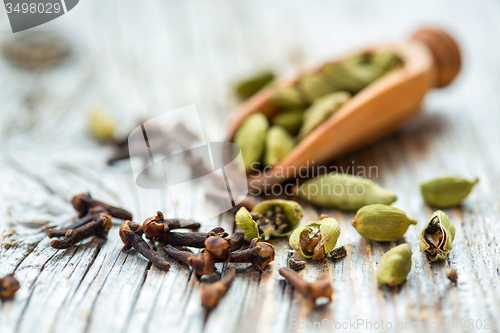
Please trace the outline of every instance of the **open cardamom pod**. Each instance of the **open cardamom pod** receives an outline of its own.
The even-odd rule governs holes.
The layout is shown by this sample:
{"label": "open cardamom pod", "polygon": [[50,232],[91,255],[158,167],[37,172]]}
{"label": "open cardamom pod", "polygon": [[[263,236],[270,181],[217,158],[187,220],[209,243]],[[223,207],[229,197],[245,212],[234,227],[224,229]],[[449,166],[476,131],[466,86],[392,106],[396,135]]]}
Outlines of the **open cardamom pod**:
{"label": "open cardamom pod", "polygon": [[305,200],[322,207],[330,207],[348,211],[355,211],[366,205],[377,204],[384,204],[388,205],[396,201],[397,197],[395,193],[387,189],[381,187],[370,179],[345,174],[333,173],[320,176],[308,180],[301,185],[295,188],[295,193]]}
{"label": "open cardamom pod", "polygon": [[235,222],[238,226],[242,228],[245,234],[249,239],[260,238],[259,235],[259,229],[257,224],[253,219],[250,213],[245,207],[241,207],[237,212],[235,216]]}
{"label": "open cardamom pod", "polygon": [[250,214],[244,207],[239,210],[235,217],[236,224],[242,228],[249,239],[257,238],[262,239],[267,239],[271,237],[284,237],[292,233],[299,223],[303,215],[303,209],[297,202],[289,200],[274,199],[264,201],[255,206]]}
{"label": "open cardamom pod", "polygon": [[396,286],[404,282],[411,269],[411,258],[412,252],[409,244],[404,243],[390,250],[382,256],[377,273],[377,281],[381,284],[387,284],[392,287]]}
{"label": "open cardamom pod", "polygon": [[420,251],[425,252],[431,261],[444,260],[449,252],[452,248],[452,243],[454,239],[456,230],[454,226],[450,221],[447,215],[439,210],[434,212],[422,230],[420,238]]}
{"label": "open cardamom pod", "polygon": [[391,206],[379,204],[365,206],[359,209],[352,221],[352,224],[359,234],[369,239],[376,241],[391,241],[404,235],[410,225],[416,225],[417,221],[408,217],[405,212],[397,208]]}
{"label": "open cardamom pod", "polygon": [[459,177],[443,177],[428,181],[422,184],[421,185],[421,192],[425,202],[430,205],[435,207],[442,208],[457,206],[468,196],[479,179],[477,177],[473,182]]}
{"label": "open cardamom pod", "polygon": [[265,138],[265,150],[264,157],[263,161],[266,166],[274,166],[280,162],[294,147],[295,143],[293,137],[283,128],[279,126],[272,126],[268,131]]}
{"label": "open cardamom pod", "polygon": [[298,227],[292,234],[289,241],[291,247],[303,256],[307,258],[311,258],[315,260],[321,260],[334,248],[340,235],[341,229],[339,223],[334,219],[327,216],[322,216],[321,220],[304,224]]}
{"label": "open cardamom pod", "polygon": [[339,92],[335,92],[319,98],[315,100],[311,106],[307,108],[304,114],[303,123],[302,127],[299,133],[299,138],[302,139],[305,137],[337,111],[338,111],[343,104],[348,101],[351,95],[344,91]]}
{"label": "open cardamom pod", "polygon": [[278,112],[271,120],[271,124],[274,126],[280,126],[286,129],[290,135],[295,136],[299,131],[302,124],[303,117],[305,109],[303,108],[292,108],[290,109],[285,109]]}
{"label": "open cardamom pod", "polygon": [[260,162],[260,161],[264,151],[266,133],[268,129],[269,125],[268,119],[261,113],[254,113],[247,118],[239,128],[236,133],[234,139],[234,143],[240,147],[244,163],[243,167],[247,172],[252,170],[252,164]]}
{"label": "open cardamom pod", "polygon": [[323,73],[318,73],[306,74],[301,77],[297,85],[299,90],[307,103],[311,103],[316,100],[316,99],[336,91],[336,89],[329,84],[325,78]]}

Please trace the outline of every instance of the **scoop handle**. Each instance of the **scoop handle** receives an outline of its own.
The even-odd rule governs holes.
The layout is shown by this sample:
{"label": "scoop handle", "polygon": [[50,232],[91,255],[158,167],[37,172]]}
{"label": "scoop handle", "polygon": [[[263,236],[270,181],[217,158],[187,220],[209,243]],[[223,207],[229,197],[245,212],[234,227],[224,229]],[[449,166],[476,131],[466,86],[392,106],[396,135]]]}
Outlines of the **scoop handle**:
{"label": "scoop handle", "polygon": [[424,28],[417,31],[412,37],[413,40],[423,43],[432,53],[434,60],[434,86],[438,88],[444,87],[451,83],[459,73],[461,66],[461,53],[457,42],[452,36],[443,30],[436,28]]}

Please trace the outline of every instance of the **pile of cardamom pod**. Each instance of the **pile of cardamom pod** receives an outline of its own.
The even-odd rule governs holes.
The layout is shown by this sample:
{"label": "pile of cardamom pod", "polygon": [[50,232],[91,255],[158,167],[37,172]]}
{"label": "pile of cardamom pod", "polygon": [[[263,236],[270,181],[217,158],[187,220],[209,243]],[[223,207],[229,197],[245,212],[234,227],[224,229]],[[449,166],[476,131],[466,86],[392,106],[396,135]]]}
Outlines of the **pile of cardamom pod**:
{"label": "pile of cardamom pod", "polygon": [[[405,212],[389,205],[398,199],[395,193],[378,185],[371,180],[350,175],[328,174],[308,180],[297,194],[303,198],[321,207],[332,207],[346,211],[357,211],[352,221],[352,225],[361,236],[377,242],[387,242],[395,240],[403,236],[410,225],[416,225],[417,221],[408,217]],[[274,199],[261,202],[250,211],[243,207],[236,213],[235,222],[251,240],[255,238],[267,240],[271,237],[282,237],[290,235],[289,241],[291,248],[296,251],[287,263],[292,270],[302,270],[306,265],[305,259],[322,260],[329,254],[336,260],[348,255],[345,247],[335,248],[342,229],[336,219],[322,215],[319,221],[314,221],[299,225],[303,212],[301,205],[291,200]],[[444,260],[451,249],[455,234],[455,227],[443,211],[437,210],[431,216],[420,233],[420,251],[426,254],[430,261]],[[443,177],[426,182],[421,185],[421,191],[424,201],[431,206],[439,208],[447,208],[459,205],[470,193],[478,180],[469,181],[460,177]],[[382,256],[377,273],[378,283],[395,286],[404,282],[411,268],[411,258],[412,252],[409,244],[405,243],[393,248]],[[341,189],[342,194],[329,194],[308,192],[312,184],[323,189],[327,187]],[[448,276],[453,283],[457,283],[456,270],[450,270]],[[347,191],[360,186],[364,188],[363,192],[357,193]]]}
{"label": "pile of cardamom pod", "polygon": [[[255,113],[251,115],[244,121],[235,134],[234,141],[241,149],[244,162],[243,166],[247,172],[262,164],[273,167],[278,164],[295,146],[299,142],[334,114],[354,95],[379,78],[398,67],[402,63],[393,51],[380,50],[356,55],[340,61],[326,63],[314,72],[305,74],[299,77],[295,84],[278,87],[273,87],[271,102],[277,111],[269,120],[263,113]],[[236,93],[242,97],[248,97],[270,82],[275,77],[270,73],[266,72],[246,80],[236,86]]]}

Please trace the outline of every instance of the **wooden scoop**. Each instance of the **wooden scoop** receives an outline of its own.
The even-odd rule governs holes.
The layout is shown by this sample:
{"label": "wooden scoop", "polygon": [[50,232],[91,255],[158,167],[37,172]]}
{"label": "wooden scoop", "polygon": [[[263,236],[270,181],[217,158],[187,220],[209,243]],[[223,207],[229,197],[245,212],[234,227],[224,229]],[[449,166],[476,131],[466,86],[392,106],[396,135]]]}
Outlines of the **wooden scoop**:
{"label": "wooden scoop", "polygon": [[[404,62],[402,68],[393,71],[374,82],[355,95],[334,114],[295,146],[293,150],[275,167],[262,173],[248,176],[249,187],[255,190],[279,183],[291,178],[305,167],[321,164],[362,146],[393,131],[419,111],[419,107],[427,91],[434,87],[445,87],[457,76],[461,66],[460,51],[454,39],[443,30],[427,28],[418,31],[409,42],[385,45],[363,50],[359,53],[380,49],[394,50]],[[276,86],[286,86],[295,83],[298,78],[286,81],[278,82],[262,90],[244,103],[241,109],[231,123],[226,141],[232,142],[235,132],[246,118],[253,113],[260,112],[270,118],[279,110],[269,101]]]}

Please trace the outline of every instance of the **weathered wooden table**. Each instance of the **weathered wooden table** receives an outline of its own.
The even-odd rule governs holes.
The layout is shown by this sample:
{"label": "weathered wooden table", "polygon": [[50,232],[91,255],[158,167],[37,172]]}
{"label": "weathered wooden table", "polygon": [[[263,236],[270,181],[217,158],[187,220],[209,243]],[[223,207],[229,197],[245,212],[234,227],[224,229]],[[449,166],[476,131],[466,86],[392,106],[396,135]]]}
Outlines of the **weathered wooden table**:
{"label": "weathered wooden table", "polygon": [[[74,10],[40,29],[64,33],[72,45],[72,57],[59,67],[41,72],[22,71],[0,60],[0,226],[2,233],[0,276],[14,271],[22,286],[14,299],[0,305],[0,332],[201,332],[280,332],[303,328],[307,330],[336,328],[340,331],[489,331],[500,324],[500,242],[500,171],[500,99],[497,92],[500,81],[500,3],[492,1],[421,1],[412,3],[396,1],[191,1],[83,0]],[[45,233],[47,225],[67,224],[75,214],[68,201],[74,194],[89,190],[94,196],[131,210],[139,222],[159,210],[172,214],[165,192],[136,188],[127,162],[111,168],[105,165],[111,149],[95,142],[86,134],[86,114],[91,104],[101,104],[120,121],[120,131],[125,136],[139,118],[147,119],[161,112],[196,103],[209,140],[222,140],[230,113],[238,109],[229,85],[237,78],[261,68],[272,68],[283,74],[293,72],[299,65],[316,63],[355,47],[386,40],[408,38],[414,30],[427,23],[438,23],[456,36],[463,49],[464,71],[450,87],[429,94],[420,117],[400,131],[335,162],[339,168],[376,166],[379,173],[372,176],[378,183],[397,192],[399,199],[395,204],[420,222],[410,227],[404,238],[413,247],[412,269],[405,284],[396,289],[377,286],[375,274],[381,255],[395,245],[371,242],[358,235],[350,223],[353,214],[315,208],[306,204],[304,221],[316,219],[323,212],[338,219],[343,229],[338,244],[347,246],[349,254],[344,260],[309,263],[304,275],[310,280],[326,271],[333,276],[334,302],[314,310],[276,271],[287,264],[288,246],[287,240],[273,240],[277,253],[276,261],[261,274],[240,264],[235,281],[218,308],[209,313],[200,307],[198,284],[187,267],[170,259],[173,268],[164,274],[134,252],[123,254],[116,224],[111,230],[107,242],[96,240],[65,250],[53,250]],[[418,234],[432,212],[420,197],[418,183],[445,173],[481,178],[472,195],[460,207],[445,210],[458,231],[447,261],[431,264],[418,250]],[[203,226],[205,230],[216,224],[232,230],[232,217],[225,215]],[[447,267],[458,268],[459,286],[451,286],[445,275]],[[1,39],[9,36],[7,18],[3,7],[0,11]],[[178,208],[180,215],[196,206],[188,194]]]}

